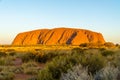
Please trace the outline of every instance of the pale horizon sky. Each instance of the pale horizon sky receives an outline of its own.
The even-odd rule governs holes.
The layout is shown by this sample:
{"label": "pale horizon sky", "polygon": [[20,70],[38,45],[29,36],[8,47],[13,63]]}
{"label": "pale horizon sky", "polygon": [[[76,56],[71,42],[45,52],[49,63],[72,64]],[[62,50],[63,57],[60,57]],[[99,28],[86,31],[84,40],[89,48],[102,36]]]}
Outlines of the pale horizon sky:
{"label": "pale horizon sky", "polygon": [[102,33],[104,38],[107,42],[120,43],[120,0],[0,0],[0,44],[11,44],[13,40],[18,33],[32,30],[48,28],[68,27],[73,28],[87,29],[93,31]]}

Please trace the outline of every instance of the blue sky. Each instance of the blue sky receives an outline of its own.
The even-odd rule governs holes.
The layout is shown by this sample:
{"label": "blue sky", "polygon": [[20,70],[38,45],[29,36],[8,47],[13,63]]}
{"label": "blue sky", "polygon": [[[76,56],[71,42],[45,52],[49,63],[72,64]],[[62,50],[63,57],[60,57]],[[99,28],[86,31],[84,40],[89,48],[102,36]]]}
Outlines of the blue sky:
{"label": "blue sky", "polygon": [[22,32],[37,29],[49,28],[64,27],[78,28],[87,29],[98,32],[102,33],[106,41],[117,43],[120,43],[120,0],[0,0],[0,44],[10,44],[15,37],[19,32]]}

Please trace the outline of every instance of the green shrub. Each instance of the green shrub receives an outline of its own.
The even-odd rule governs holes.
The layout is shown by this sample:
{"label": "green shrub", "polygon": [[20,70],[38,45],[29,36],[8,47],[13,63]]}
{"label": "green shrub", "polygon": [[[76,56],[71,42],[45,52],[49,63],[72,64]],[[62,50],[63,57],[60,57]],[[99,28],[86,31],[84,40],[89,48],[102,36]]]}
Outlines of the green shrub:
{"label": "green shrub", "polygon": [[88,74],[88,70],[84,68],[79,64],[79,65],[74,66],[73,68],[68,70],[67,73],[63,73],[60,79],[61,80],[94,80],[91,78],[93,77]]}
{"label": "green shrub", "polygon": [[38,62],[46,63],[46,62],[51,60],[55,57],[59,55],[58,53],[54,52],[48,52],[50,53],[45,53],[41,55],[41,54],[38,53],[35,57],[35,60]]}
{"label": "green shrub", "polygon": [[22,58],[23,63],[24,62],[33,61],[45,63],[48,61],[52,60],[53,58],[59,55],[58,53],[54,52],[47,52],[49,53],[45,52],[47,53],[43,52],[39,52],[35,53],[30,52],[23,54],[22,54],[18,57]]}
{"label": "green shrub", "polygon": [[[38,80],[36,76],[34,76],[32,77],[26,80]],[[39,80],[41,80],[40,78]]]}
{"label": "green shrub", "polygon": [[105,67],[96,73],[94,77],[95,80],[115,80],[120,80],[120,78],[118,79],[118,75],[120,74],[120,71],[118,70],[119,69],[112,66],[108,65],[110,66]]}
{"label": "green shrub", "polygon": [[101,55],[96,53],[97,54],[85,54],[85,55],[81,57],[81,63],[83,67],[88,67],[88,72],[94,74],[105,66],[106,62],[105,58]]}
{"label": "green shrub", "polygon": [[5,57],[7,54],[4,52],[0,52],[0,57]]}
{"label": "green shrub", "polygon": [[13,64],[14,57],[8,56],[4,57],[1,57],[0,60],[0,65],[8,65],[6,66],[10,65],[14,65]]}
{"label": "green shrub", "polygon": [[28,61],[30,62],[24,63],[23,62],[22,67],[26,68],[31,67],[37,67],[38,66],[36,62],[32,61]]}
{"label": "green shrub", "polygon": [[105,51],[101,51],[101,54],[104,56],[110,56],[108,55],[112,56],[114,53],[114,51],[108,50],[103,50]]}
{"label": "green shrub", "polygon": [[[90,73],[94,74],[98,71],[104,67],[106,62],[105,57],[104,58],[101,54],[97,53],[100,51],[98,50],[87,50],[89,51],[84,51],[86,52],[82,55],[79,55],[81,54],[75,52],[74,54],[72,53],[73,54],[68,54],[64,56],[65,55],[55,57],[51,62],[47,63],[45,68],[39,72],[38,76],[38,80],[47,80],[46,77],[49,77],[47,78],[52,80],[56,79],[54,80],[59,80],[61,76],[61,73],[67,73],[67,70],[72,68],[73,66],[79,64],[80,62],[83,67],[87,67],[88,69],[88,73]],[[45,76],[42,78],[40,77]]]}
{"label": "green shrub", "polygon": [[29,62],[22,64],[23,72],[26,74],[37,74],[40,70],[40,68],[39,68],[37,63],[35,62]]}
{"label": "green shrub", "polygon": [[16,52],[10,52],[9,55],[11,56],[15,56],[16,54]]}
{"label": "green shrub", "polygon": [[61,75],[61,73],[66,73],[68,69],[69,69],[73,66],[79,63],[79,58],[78,60],[79,57],[75,55],[68,55],[64,56],[59,56],[54,58],[51,62],[47,63],[45,68],[43,69],[45,70],[41,70],[38,75],[38,80],[59,80],[59,79]]}
{"label": "green shrub", "polygon": [[8,72],[19,73],[23,73],[23,68],[21,66],[15,67],[17,66],[0,66],[0,72],[3,71],[4,72]]}
{"label": "green shrub", "polygon": [[40,71],[38,74],[37,80],[55,80],[53,77],[51,72],[49,72],[49,71],[46,67],[46,69]]}
{"label": "green shrub", "polygon": [[103,44],[101,43],[83,43],[79,45],[81,46],[79,47],[83,47],[92,48],[99,48],[103,46]]}
{"label": "green shrub", "polygon": [[5,59],[1,58],[0,59],[0,65],[5,65]]}
{"label": "green shrub", "polygon": [[110,48],[115,47],[115,44],[111,42],[107,42],[103,44],[105,45],[103,46]]}
{"label": "green shrub", "polygon": [[73,55],[75,53],[81,54],[84,54],[84,49],[78,48],[73,48],[72,51]]}
{"label": "green shrub", "polygon": [[20,66],[13,68],[12,71],[13,72],[17,74],[22,73],[24,72],[22,67]]}
{"label": "green shrub", "polygon": [[100,51],[105,51],[107,49],[103,48],[99,48]]}
{"label": "green shrub", "polygon": [[35,56],[37,56],[33,53],[29,52],[28,53],[24,53],[19,55],[19,56],[22,60],[24,62],[34,61],[35,60]]}
{"label": "green shrub", "polygon": [[24,72],[25,74],[29,74],[33,75],[38,74],[38,73],[40,70],[40,68],[36,67],[30,67],[28,68],[24,68]]}
{"label": "green shrub", "polygon": [[14,80],[15,74],[11,72],[0,72],[0,80]]}
{"label": "green shrub", "polygon": [[114,57],[113,63],[117,68],[118,66],[119,71],[120,69],[120,53],[117,53]]}

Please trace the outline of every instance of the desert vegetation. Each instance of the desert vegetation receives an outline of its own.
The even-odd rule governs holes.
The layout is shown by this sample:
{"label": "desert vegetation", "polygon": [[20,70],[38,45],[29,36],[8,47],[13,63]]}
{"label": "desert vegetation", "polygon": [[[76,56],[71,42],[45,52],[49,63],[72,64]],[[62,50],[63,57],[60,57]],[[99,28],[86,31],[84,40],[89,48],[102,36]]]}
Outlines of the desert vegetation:
{"label": "desert vegetation", "polygon": [[[0,52],[0,80],[120,80],[120,76],[119,78],[120,72],[120,62],[119,64],[120,58],[120,47],[119,45],[115,45],[111,43],[107,43],[100,45],[101,44],[94,45],[96,44],[83,44],[79,46],[71,46],[65,45],[59,48],[57,47],[59,46],[52,46],[52,50],[48,45],[46,50],[46,46],[43,46],[44,49],[41,48],[41,44],[39,49],[39,45],[37,46],[29,46],[30,49],[29,50],[27,49],[23,51],[18,51],[19,46],[12,46],[13,47],[12,49],[10,45],[9,47],[8,45],[6,50],[5,46],[0,46],[5,49],[1,49]],[[19,47],[24,47],[22,46],[21,46]],[[16,47],[17,47],[17,49],[15,49]],[[25,45],[24,48],[26,47]]]}

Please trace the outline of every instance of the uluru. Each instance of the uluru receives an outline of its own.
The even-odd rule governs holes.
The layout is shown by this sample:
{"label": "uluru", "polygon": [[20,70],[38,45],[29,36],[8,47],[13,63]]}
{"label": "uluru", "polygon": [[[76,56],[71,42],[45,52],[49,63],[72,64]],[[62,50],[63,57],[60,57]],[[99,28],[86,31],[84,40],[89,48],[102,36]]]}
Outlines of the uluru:
{"label": "uluru", "polygon": [[66,44],[71,45],[79,45],[83,43],[103,43],[101,44],[105,43],[105,41],[102,34],[97,32],[92,31],[83,29],[69,28],[56,28],[52,29],[42,29],[30,31],[24,32],[17,34],[17,35],[14,40],[12,44],[15,45],[35,45],[39,44],[48,45],[62,45]]}

